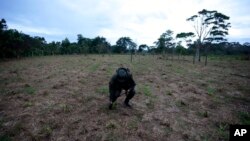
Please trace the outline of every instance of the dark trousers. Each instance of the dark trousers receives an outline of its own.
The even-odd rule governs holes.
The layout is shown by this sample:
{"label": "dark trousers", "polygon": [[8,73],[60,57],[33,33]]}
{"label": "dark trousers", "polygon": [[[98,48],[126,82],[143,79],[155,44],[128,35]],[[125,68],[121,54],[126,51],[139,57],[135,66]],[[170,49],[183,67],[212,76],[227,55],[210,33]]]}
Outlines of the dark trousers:
{"label": "dark trousers", "polygon": [[[117,90],[109,88],[110,96],[110,100],[112,103],[116,101],[116,100],[121,94],[121,90],[123,89],[119,89]],[[135,94],[135,91],[132,87],[128,93],[124,102],[127,103],[128,103],[130,99],[132,99]]]}

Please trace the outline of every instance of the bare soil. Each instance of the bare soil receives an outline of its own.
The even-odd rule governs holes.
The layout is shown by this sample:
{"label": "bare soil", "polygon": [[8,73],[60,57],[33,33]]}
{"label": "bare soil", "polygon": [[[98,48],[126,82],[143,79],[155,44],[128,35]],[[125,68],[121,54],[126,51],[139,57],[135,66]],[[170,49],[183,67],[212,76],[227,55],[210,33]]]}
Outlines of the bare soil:
{"label": "bare soil", "polygon": [[[165,60],[156,56],[134,56],[134,61],[130,64],[130,56],[122,55],[101,56],[97,55],[74,55],[70,56],[55,56],[28,58],[4,62],[0,62],[0,140],[13,140],[17,141],[28,140],[56,140],[69,141],[74,140],[101,141],[138,141],[142,140],[155,141],[163,140],[168,141],[178,140],[179,141],[205,141],[228,140],[229,128],[229,124],[249,124],[250,104],[250,62],[230,59],[224,60],[209,60],[208,66],[204,67],[203,63],[193,65],[191,58],[186,57],[186,60]],[[118,98],[114,110],[108,110],[108,83],[117,68],[122,66],[130,68],[136,83],[136,95],[131,101],[133,108],[130,109],[123,106],[124,95]]]}

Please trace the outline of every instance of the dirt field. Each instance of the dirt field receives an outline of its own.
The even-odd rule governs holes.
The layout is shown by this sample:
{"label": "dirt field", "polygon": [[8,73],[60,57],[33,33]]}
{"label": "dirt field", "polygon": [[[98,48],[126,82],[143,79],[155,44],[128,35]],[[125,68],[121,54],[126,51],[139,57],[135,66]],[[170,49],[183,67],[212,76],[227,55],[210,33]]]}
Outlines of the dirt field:
{"label": "dirt field", "polygon": [[[135,141],[145,140],[152,141],[184,141],[188,140],[193,141],[205,141],[228,140],[229,128],[229,124],[250,124],[250,62],[229,59],[223,60],[209,60],[207,68],[202,64],[197,64],[193,65],[191,60],[181,61],[175,60],[175,61],[159,59],[155,56],[136,56],[134,62],[130,64],[130,57],[125,55],[102,56],[94,55],[83,56],[77,55],[72,56],[55,56],[28,58],[4,62],[0,62],[0,140],[12,140],[17,141],[26,140],[49,140],[72,141],[78,140],[97,141],[101,140],[114,141],[120,141],[124,140]],[[114,110],[108,110],[108,83],[112,75],[119,66],[129,67],[137,84],[136,89],[137,93],[131,102],[133,109],[125,108],[122,103],[125,98],[125,94],[119,97]]]}

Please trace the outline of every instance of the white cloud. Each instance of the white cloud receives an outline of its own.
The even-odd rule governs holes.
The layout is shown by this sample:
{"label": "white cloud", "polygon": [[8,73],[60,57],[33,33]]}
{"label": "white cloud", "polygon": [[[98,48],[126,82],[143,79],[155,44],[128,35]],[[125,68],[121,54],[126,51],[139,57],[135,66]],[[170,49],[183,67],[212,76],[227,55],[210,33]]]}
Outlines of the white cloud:
{"label": "white cloud", "polygon": [[29,25],[29,26],[13,23],[9,22],[11,23],[8,23],[8,27],[11,29],[17,29],[22,32],[32,34],[37,34],[52,35],[63,35],[66,34],[61,31],[57,29],[53,28],[36,27]]}
{"label": "white cloud", "polygon": [[[146,0],[122,0],[117,4],[116,2],[117,7],[113,7],[113,12],[110,19],[112,22],[113,27],[104,28],[99,30],[99,34],[111,39],[113,44],[120,36],[129,36],[141,44],[144,43],[151,45],[162,33],[168,29],[172,30],[176,33],[183,32],[194,31],[190,23],[186,22],[187,18],[195,14],[199,11],[203,9],[216,10],[227,15],[231,17],[230,21],[233,27],[229,30],[232,37],[233,36],[240,36],[249,37],[250,33],[246,31],[239,29],[234,28],[237,22],[241,21],[248,22],[249,18],[248,13],[243,13],[246,15],[237,15],[233,14],[240,9],[234,6],[239,6],[239,4],[232,0],[225,1],[219,0],[194,0],[190,1],[184,0],[152,0],[154,1]],[[234,8],[234,11],[230,10]]]}
{"label": "white cloud", "polygon": [[[162,33],[169,29],[174,31],[174,33],[194,31],[190,23],[185,20],[203,9],[216,10],[226,15],[230,16],[230,21],[233,27],[229,29],[229,37],[246,38],[250,37],[249,26],[250,28],[250,11],[248,7],[250,3],[249,0],[243,0],[239,1],[233,0],[59,0],[51,1],[47,0],[42,2],[46,5],[36,6],[35,11],[31,6],[29,7],[33,12],[28,11],[29,14],[21,13],[23,19],[33,19],[33,21],[22,20],[19,22],[12,22],[12,25],[8,25],[28,33],[41,33],[47,35],[60,35],[62,40],[66,35],[65,33],[71,38],[76,38],[76,34],[82,34],[87,37],[92,38],[96,36],[105,36],[113,45],[119,37],[126,36],[130,37],[139,44],[144,44],[153,45],[153,42],[157,40]],[[13,13],[13,17],[19,14],[20,13]],[[27,16],[32,15],[32,18]],[[35,12],[40,11],[39,14]],[[35,2],[38,4],[41,2]],[[46,9],[47,7],[47,11],[43,11]]]}

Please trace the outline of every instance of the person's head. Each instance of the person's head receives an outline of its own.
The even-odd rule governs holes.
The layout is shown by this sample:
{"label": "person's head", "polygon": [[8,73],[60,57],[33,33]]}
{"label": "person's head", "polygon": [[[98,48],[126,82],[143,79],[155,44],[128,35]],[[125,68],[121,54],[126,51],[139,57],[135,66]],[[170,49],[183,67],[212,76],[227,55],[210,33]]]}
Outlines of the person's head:
{"label": "person's head", "polygon": [[119,82],[124,82],[128,79],[129,75],[129,70],[125,68],[118,68],[116,72],[117,72],[117,78]]}

